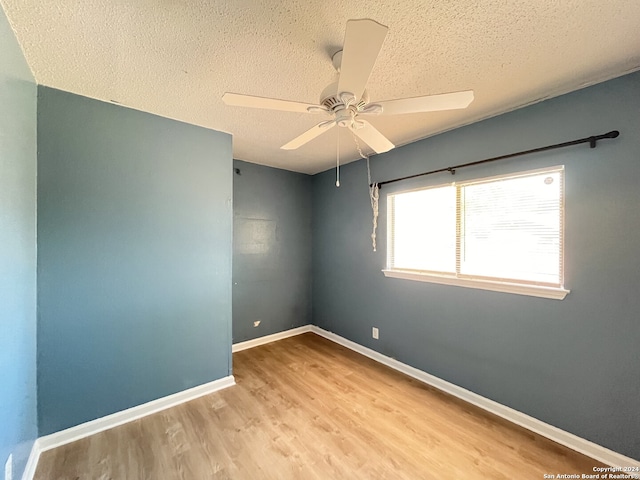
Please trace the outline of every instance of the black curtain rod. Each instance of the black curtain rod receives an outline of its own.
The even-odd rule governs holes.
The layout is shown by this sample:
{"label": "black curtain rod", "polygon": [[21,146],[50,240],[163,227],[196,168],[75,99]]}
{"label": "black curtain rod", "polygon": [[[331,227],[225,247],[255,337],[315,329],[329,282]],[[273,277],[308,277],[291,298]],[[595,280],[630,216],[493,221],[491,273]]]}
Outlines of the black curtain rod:
{"label": "black curtain rod", "polygon": [[615,130],[601,135],[593,136],[571,141],[519,152],[495,157],[473,162],[443,168],[426,172],[376,183],[380,189],[384,185],[406,180],[422,176],[445,172],[450,172],[453,176],[457,169],[515,157],[523,155],[535,153],[586,143],[590,143],[590,148],[595,148],[598,140],[614,138],[619,137],[619,131]]}

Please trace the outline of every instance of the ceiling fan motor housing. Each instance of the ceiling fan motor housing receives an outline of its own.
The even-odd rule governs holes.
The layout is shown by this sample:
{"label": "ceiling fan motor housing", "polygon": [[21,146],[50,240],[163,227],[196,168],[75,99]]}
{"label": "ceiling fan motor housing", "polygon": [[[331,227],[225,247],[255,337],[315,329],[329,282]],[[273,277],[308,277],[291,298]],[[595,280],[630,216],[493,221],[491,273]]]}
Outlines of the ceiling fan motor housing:
{"label": "ceiling fan motor housing", "polygon": [[320,105],[326,107],[329,112],[336,112],[339,110],[345,109],[352,106],[358,111],[362,110],[370,101],[368,92],[364,90],[361,98],[354,103],[346,103],[344,96],[348,97],[350,95],[346,92],[338,92],[338,82],[334,82],[327,86],[322,92],[320,98]]}

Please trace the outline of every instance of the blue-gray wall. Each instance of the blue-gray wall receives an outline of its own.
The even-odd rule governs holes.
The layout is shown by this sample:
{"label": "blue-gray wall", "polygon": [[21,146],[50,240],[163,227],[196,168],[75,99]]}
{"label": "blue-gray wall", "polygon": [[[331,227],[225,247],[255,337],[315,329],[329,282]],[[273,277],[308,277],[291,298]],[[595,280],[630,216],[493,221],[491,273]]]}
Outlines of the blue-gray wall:
{"label": "blue-gray wall", "polygon": [[38,410],[40,435],[47,434],[223,377],[230,373],[231,323],[232,183],[231,136],[221,133],[44,87],[38,88]]}
{"label": "blue-gray wall", "polygon": [[[233,339],[235,343],[278,332],[311,323],[311,176],[258,165],[235,160],[233,165],[241,172],[234,175],[234,243],[233,266]],[[259,327],[253,327],[256,320],[260,320]]]}
{"label": "blue-gray wall", "polygon": [[0,468],[3,468],[9,455],[13,454],[15,479],[20,477],[37,434],[36,417],[36,95],[36,85],[1,6],[0,8]]}
{"label": "blue-gray wall", "polygon": [[[366,166],[362,161],[345,166],[341,172],[341,188],[335,189],[333,170],[313,177],[313,322],[319,326],[489,398],[633,458],[640,460],[640,259],[640,73],[636,73],[399,148],[372,159],[372,179],[379,181],[619,129],[620,138],[601,142],[593,151],[585,145],[458,171],[456,180],[562,164],[566,167],[566,285],[572,292],[562,301],[387,278],[380,271],[385,265],[386,237],[386,194],[398,189],[452,181],[449,173],[383,188],[380,203],[379,249],[373,254],[370,244],[371,212],[367,189]],[[371,326],[380,327],[380,341],[371,339]]]}

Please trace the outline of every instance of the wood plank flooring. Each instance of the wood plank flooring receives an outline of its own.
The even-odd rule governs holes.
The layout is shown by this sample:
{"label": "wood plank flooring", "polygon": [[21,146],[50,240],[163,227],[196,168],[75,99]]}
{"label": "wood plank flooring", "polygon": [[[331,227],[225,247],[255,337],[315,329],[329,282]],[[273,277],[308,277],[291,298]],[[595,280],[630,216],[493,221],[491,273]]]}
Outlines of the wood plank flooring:
{"label": "wood plank flooring", "polygon": [[35,480],[124,479],[278,479],[543,479],[545,474],[591,473],[600,463],[438,391],[312,333],[308,333],[233,354],[236,386],[43,453],[38,464]]}

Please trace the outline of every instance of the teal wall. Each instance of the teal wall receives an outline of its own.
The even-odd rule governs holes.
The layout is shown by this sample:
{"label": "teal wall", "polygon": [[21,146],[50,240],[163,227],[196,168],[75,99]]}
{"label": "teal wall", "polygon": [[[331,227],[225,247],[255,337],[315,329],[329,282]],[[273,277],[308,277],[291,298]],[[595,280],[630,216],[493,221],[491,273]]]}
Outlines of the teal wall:
{"label": "teal wall", "polygon": [[[566,284],[572,291],[564,301],[558,301],[385,278],[380,271],[385,265],[385,194],[396,190],[451,181],[446,174],[384,188],[382,194],[378,253],[370,251],[370,211],[364,162],[343,166],[340,189],[334,187],[333,170],[312,177],[236,162],[242,174],[232,179],[231,139],[228,135],[43,87],[37,88],[4,14],[0,15],[0,394],[0,463],[14,455],[14,478],[20,478],[39,427],[41,436],[225,376],[231,372],[232,264],[232,194],[235,198],[234,339],[239,342],[310,322],[480,394],[631,457],[640,459],[640,357],[639,286],[640,206],[640,74],[636,73],[406,146],[372,159],[373,179],[381,180],[618,129],[621,138],[601,143],[595,151],[583,146],[459,171],[456,178],[472,178],[561,164],[566,166]],[[36,396],[36,142],[38,146],[37,381]],[[246,224],[255,219],[273,222],[273,229]],[[380,341],[371,340],[371,326],[380,327]],[[258,253],[259,244],[270,239],[272,248]],[[261,327],[253,328],[253,319],[262,319]]]}
{"label": "teal wall", "polygon": [[[380,181],[620,129],[620,138],[601,142],[595,150],[584,145],[457,171],[455,178],[461,180],[562,164],[566,166],[566,285],[572,292],[562,301],[387,278],[383,277],[386,249],[386,194],[397,190],[452,181],[448,173],[387,186],[381,190],[378,252],[373,253],[370,244],[371,214],[364,161],[348,164],[341,171],[341,188],[335,189],[333,170],[313,177],[313,320],[314,324],[491,399],[628,456],[640,460],[640,296],[640,214],[640,73],[635,73],[415,143],[372,158],[372,179]],[[380,327],[380,341],[371,339],[371,326]]]}
{"label": "teal wall", "polygon": [[40,86],[38,90],[38,401],[39,433],[45,435],[229,375],[231,371],[232,161],[230,135]]}
{"label": "teal wall", "polygon": [[2,8],[0,6],[0,468],[3,476],[5,463],[9,455],[13,453],[14,478],[20,478],[34,440],[37,436],[36,415],[36,118],[36,85]]}
{"label": "teal wall", "polygon": [[[234,177],[233,323],[233,339],[235,343],[275,333],[311,323],[311,176],[258,165],[235,160],[233,165],[240,171]],[[258,328],[253,325],[256,320],[261,320]]]}

